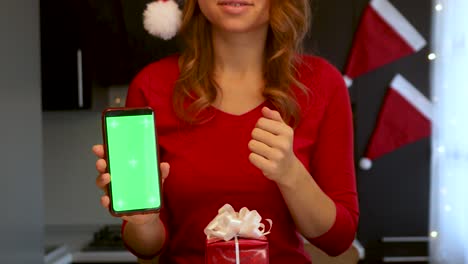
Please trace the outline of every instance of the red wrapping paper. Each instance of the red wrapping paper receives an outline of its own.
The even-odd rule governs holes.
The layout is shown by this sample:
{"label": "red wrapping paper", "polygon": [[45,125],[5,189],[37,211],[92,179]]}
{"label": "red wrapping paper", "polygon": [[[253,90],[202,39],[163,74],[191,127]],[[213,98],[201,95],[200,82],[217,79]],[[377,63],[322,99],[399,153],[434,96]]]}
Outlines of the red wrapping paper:
{"label": "red wrapping paper", "polygon": [[[267,238],[263,237],[259,239],[248,239],[240,238],[238,239],[239,247],[240,264],[269,264],[269,250]],[[235,240],[226,241],[217,239],[210,239],[206,241],[205,264],[236,264],[236,251]]]}

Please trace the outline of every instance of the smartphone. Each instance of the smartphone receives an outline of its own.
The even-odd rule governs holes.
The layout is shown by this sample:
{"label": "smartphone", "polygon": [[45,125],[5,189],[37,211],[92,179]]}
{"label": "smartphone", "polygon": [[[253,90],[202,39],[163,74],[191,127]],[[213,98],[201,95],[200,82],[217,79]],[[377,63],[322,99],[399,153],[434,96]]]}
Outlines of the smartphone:
{"label": "smartphone", "polygon": [[107,161],[107,169],[111,176],[111,180],[108,186],[108,192],[110,199],[109,211],[115,216],[119,216],[155,212],[159,211],[162,205],[161,184],[161,179],[160,175],[156,127],[155,126],[155,113],[150,107],[143,108],[110,108],[103,111],[102,116],[103,138],[104,142],[105,158]]}

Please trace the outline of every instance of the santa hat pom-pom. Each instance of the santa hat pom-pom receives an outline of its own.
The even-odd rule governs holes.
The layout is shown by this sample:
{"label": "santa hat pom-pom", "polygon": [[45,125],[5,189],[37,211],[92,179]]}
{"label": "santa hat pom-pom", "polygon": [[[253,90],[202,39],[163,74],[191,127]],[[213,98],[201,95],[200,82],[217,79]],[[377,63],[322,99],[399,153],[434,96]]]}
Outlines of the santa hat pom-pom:
{"label": "santa hat pom-pom", "polygon": [[177,33],[181,25],[182,13],[178,6],[176,2],[172,0],[159,0],[148,4],[146,9],[143,14],[144,18],[144,28],[152,35],[163,39],[168,40],[174,37]]}
{"label": "santa hat pom-pom", "polygon": [[362,158],[360,161],[360,165],[361,169],[366,170],[368,170],[372,168],[372,161],[368,158]]}

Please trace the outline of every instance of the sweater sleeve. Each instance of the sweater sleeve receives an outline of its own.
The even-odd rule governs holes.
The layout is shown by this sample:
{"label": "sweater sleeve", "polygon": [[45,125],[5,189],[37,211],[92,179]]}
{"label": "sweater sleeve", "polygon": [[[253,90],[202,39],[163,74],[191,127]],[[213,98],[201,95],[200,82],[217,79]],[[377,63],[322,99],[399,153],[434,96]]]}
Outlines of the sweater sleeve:
{"label": "sweater sleeve", "polygon": [[353,129],[351,108],[348,91],[338,71],[333,68],[331,76],[328,76],[327,81],[331,85],[330,88],[335,90],[330,94],[323,118],[319,127],[318,136],[311,158],[310,164],[311,175],[320,187],[333,201],[336,207],[336,216],[335,221],[331,228],[321,236],[313,238],[307,238],[309,242],[321,249],[328,254],[332,256],[339,255],[348,249],[352,243],[356,232],[359,214],[356,187],[355,172],[353,154]]}

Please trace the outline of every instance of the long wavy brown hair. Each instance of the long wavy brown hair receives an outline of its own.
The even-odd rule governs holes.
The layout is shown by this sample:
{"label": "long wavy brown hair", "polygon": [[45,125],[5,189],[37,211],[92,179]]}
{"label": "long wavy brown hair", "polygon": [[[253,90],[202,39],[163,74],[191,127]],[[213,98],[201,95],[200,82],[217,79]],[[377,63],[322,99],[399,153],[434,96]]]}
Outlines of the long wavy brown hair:
{"label": "long wavy brown hair", "polygon": [[[286,123],[296,126],[300,118],[298,102],[291,87],[294,85],[306,93],[306,88],[296,79],[297,71],[296,66],[299,61],[299,55],[302,51],[302,42],[309,29],[311,14],[309,0],[271,0],[269,27],[265,49],[265,54],[263,70],[265,85],[263,92],[265,99],[272,103],[281,114]],[[210,107],[217,97],[219,90],[214,79],[214,55],[210,23],[201,12],[197,0],[186,0],[183,11],[183,19],[180,34],[185,44],[179,60],[180,74],[174,90],[173,101],[173,106],[178,117],[190,123],[199,123],[209,118],[206,114],[202,114],[204,110]]]}

